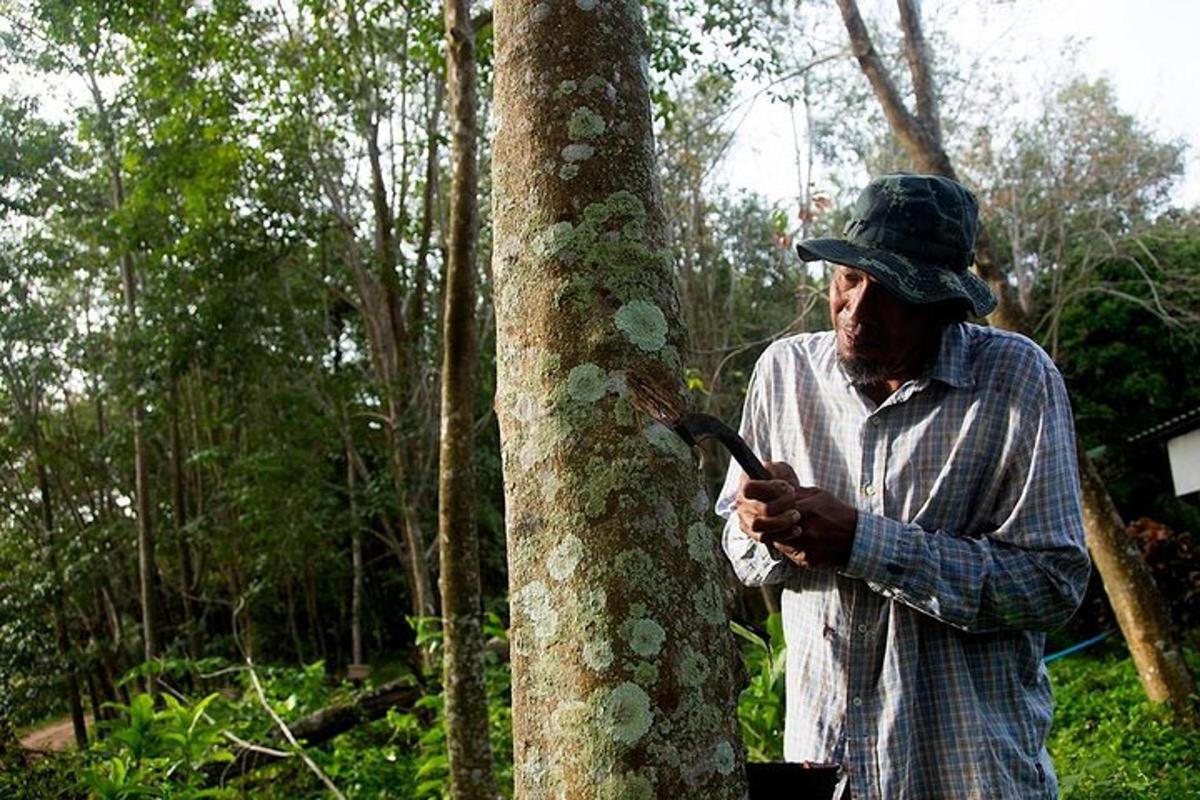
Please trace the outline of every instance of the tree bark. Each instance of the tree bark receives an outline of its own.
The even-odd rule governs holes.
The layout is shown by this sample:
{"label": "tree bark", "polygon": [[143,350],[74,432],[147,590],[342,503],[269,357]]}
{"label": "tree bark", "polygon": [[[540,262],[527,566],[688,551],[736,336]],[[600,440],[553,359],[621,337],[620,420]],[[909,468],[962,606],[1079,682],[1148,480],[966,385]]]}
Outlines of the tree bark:
{"label": "tree bark", "polygon": [[746,786],[736,710],[735,653],[724,610],[714,530],[702,517],[708,507],[691,453],[670,430],[633,413],[627,399],[627,370],[674,388],[681,385],[680,351],[684,338],[656,182],[643,19],[639,4],[583,2],[551,5],[537,0],[502,0],[494,5],[496,129],[493,164],[498,386],[497,395],[506,497],[512,631],[514,776],[516,797],[667,797],[744,798]]}
{"label": "tree bark", "polygon": [[[1081,449],[1078,454],[1086,542],[1147,694],[1155,702],[1167,702],[1184,719],[1195,725],[1200,721],[1195,702],[1196,685],[1184,661],[1163,600],[1146,565],[1131,543],[1123,523],[1093,464]],[[919,115],[910,114],[875,50],[854,0],[837,0],[854,52],[894,132],[918,170],[955,178],[954,167],[942,143],[926,49],[913,0],[898,0],[905,39],[905,49],[917,94]],[[1000,259],[995,256],[985,227],[981,227],[976,245],[976,268],[998,297],[998,307],[987,320],[994,326],[1031,336],[1032,329]]]}
{"label": "tree bark", "polygon": [[498,796],[493,774],[484,660],[483,613],[480,583],[474,471],[474,421],[476,342],[474,323],[476,299],[475,273],[479,220],[478,208],[477,107],[474,43],[469,0],[445,0],[444,15],[448,53],[448,94],[452,133],[451,152],[453,164],[448,259],[445,278],[439,483],[439,521],[440,587],[443,623],[443,679],[451,796],[458,800],[494,800]]}

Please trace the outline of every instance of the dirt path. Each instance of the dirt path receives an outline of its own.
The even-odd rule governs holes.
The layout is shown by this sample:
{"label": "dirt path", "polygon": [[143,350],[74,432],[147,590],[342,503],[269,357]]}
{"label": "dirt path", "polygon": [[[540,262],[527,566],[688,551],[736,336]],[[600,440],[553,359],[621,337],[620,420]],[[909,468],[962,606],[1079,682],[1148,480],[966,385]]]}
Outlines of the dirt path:
{"label": "dirt path", "polygon": [[[22,747],[28,750],[61,752],[74,747],[74,735],[72,719],[69,715],[58,720],[26,733],[21,736],[20,742]],[[85,720],[90,730],[92,719],[90,715],[86,715]]]}

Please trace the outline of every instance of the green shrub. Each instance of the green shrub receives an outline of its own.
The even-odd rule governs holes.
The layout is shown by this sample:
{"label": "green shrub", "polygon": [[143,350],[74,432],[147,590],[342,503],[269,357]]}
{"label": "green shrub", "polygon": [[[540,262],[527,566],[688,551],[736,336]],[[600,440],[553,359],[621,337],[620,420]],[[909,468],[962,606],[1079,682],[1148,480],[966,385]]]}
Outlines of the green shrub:
{"label": "green shrub", "polygon": [[[1172,723],[1168,710],[1147,700],[1134,667],[1124,648],[1114,647],[1100,655],[1076,655],[1049,664],[1056,702],[1055,715],[1048,746],[1058,772],[1062,800],[1113,800],[1200,797],[1200,733]],[[1193,658],[1193,672],[1200,664]]]}

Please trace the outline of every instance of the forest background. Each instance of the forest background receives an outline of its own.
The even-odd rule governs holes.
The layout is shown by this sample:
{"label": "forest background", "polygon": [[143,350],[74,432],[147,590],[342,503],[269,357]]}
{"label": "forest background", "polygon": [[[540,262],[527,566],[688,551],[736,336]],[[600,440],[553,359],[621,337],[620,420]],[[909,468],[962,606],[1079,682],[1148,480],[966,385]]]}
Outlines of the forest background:
{"label": "forest background", "polygon": [[[0,3],[4,69],[23,76],[0,100],[0,717],[7,771],[30,796],[200,795],[250,742],[271,743],[276,762],[230,790],[266,797],[337,791],[353,796],[438,796],[448,765],[440,722],[437,522],[444,302],[450,233],[450,134],[442,5],[417,2],[228,3]],[[1080,436],[1151,567],[1182,635],[1195,641],[1200,571],[1188,533],[1200,529],[1200,506],[1174,496],[1162,445],[1128,438],[1200,405],[1200,213],[1175,204],[1186,148],[1122,109],[1109,82],[1073,70],[1067,57],[1032,95],[931,27],[928,34],[946,146],[963,180],[977,190],[995,252],[1002,254],[1032,333],[1063,369]],[[755,357],[775,338],[827,326],[824,271],[800,266],[790,249],[796,238],[839,231],[863,176],[912,166],[853,58],[834,3],[646,3],[658,176],[688,344],[679,354],[693,406],[735,422]],[[473,420],[480,572],[487,616],[490,723],[501,791],[509,787],[506,521],[497,418],[490,199],[492,35],[490,9],[475,8],[481,208],[473,324],[479,346]],[[1098,710],[1065,709],[1097,744],[1078,754],[1063,786],[1095,796],[1096,775],[1116,771],[1146,794],[1175,791],[1189,763],[1177,751],[1193,744],[1149,707],[1134,714],[1118,643],[1092,671],[1063,672],[1063,686],[1111,687],[1147,764],[1098,743],[1114,734]],[[751,682],[742,702],[743,734],[751,759],[778,758],[779,649],[770,596],[729,585],[723,595],[744,639]],[[788,104],[794,153],[756,169],[796,174],[794,198],[775,202],[721,180],[749,96]],[[274,714],[301,729],[312,713],[358,699],[365,723],[311,752],[279,742]],[[6,748],[20,730],[71,712],[80,753],[31,759]],[[1052,639],[1052,650],[1114,630],[1098,580],[1081,615]],[[894,20],[871,20],[880,54],[903,80],[904,48]],[[702,480],[713,495],[725,465],[715,451],[704,457]],[[68,106],[45,102],[37,86],[70,85]],[[1081,735],[1061,736],[1064,759]]]}

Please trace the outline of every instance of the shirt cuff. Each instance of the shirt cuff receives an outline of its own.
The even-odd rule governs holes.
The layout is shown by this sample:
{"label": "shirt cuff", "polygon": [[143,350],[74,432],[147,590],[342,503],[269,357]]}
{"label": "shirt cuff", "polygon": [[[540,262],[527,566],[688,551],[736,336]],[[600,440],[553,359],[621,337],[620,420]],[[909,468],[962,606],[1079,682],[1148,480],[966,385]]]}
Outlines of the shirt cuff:
{"label": "shirt cuff", "polygon": [[854,540],[850,557],[842,572],[848,576],[887,586],[899,587],[904,576],[909,570],[909,552],[910,533],[904,524],[879,515],[859,511]]}

